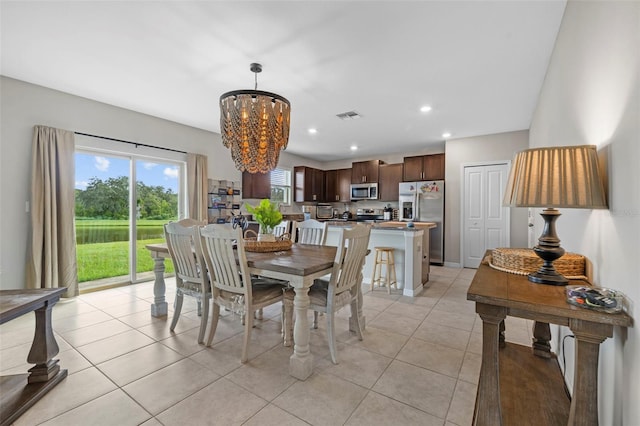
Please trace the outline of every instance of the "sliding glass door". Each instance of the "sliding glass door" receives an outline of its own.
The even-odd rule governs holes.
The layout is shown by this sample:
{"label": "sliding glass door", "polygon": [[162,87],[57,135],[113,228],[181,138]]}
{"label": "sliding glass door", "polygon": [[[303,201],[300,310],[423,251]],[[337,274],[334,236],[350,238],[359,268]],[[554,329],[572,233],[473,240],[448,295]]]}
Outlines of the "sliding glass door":
{"label": "sliding glass door", "polygon": [[[177,220],[180,214],[180,190],[184,167],[182,163],[93,152],[76,152],[76,230],[78,273],[81,289],[106,286],[152,279],[153,262],[144,245],[163,241],[163,224],[171,220]],[[171,265],[168,261],[167,268],[170,272]]]}

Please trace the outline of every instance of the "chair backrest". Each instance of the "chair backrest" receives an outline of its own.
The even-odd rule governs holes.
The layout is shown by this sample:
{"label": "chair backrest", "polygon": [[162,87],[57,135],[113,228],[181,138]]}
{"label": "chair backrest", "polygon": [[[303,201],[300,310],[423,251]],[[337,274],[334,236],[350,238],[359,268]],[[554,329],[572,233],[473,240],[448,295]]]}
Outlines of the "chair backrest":
{"label": "chair backrest", "polygon": [[184,218],[174,223],[176,223],[184,227],[201,226],[207,225],[206,221],[199,221],[195,219],[189,218]]}
{"label": "chair backrest", "polygon": [[344,291],[350,289],[357,284],[359,279],[361,279],[369,242],[371,227],[359,224],[352,228],[342,230],[337,250],[329,287],[329,292],[335,291],[336,294]]}
{"label": "chair backrest", "polygon": [[204,280],[208,281],[206,274],[202,274],[204,264],[201,254],[198,250],[195,250],[196,239],[198,238],[198,226],[186,227],[181,225],[177,222],[171,222],[164,225],[164,231],[169,253],[173,262],[176,275],[180,280],[195,283],[200,283]]}
{"label": "chair backrest", "polygon": [[275,237],[280,237],[284,235],[290,233],[289,226],[290,222],[285,220],[282,221],[282,222],[274,227],[273,233]]}
{"label": "chair backrest", "polygon": [[219,294],[219,290],[244,295],[246,304],[251,304],[251,280],[245,252],[243,244],[242,229],[238,228],[234,229],[230,226],[225,224],[211,224],[198,229],[200,237],[198,243],[208,270],[214,290],[214,295]]}
{"label": "chair backrest", "polygon": [[292,241],[302,244],[324,245],[326,241],[327,222],[320,222],[313,219],[309,219],[302,222],[292,222]]}

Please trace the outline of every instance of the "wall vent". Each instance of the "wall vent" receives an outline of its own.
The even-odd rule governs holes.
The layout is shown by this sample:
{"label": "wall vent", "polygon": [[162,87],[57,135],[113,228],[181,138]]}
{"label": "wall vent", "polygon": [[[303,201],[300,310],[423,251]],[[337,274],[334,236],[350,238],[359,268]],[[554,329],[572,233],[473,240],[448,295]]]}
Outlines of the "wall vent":
{"label": "wall vent", "polygon": [[350,111],[342,113],[335,115],[342,120],[357,119],[361,118],[362,116],[356,112],[354,111]]}

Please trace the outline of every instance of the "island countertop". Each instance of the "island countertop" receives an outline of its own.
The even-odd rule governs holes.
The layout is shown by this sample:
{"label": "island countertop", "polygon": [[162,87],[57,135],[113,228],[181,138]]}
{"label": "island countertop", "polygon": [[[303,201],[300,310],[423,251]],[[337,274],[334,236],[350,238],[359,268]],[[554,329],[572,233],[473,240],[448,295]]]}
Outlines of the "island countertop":
{"label": "island countertop", "polygon": [[369,222],[343,221],[337,220],[335,221],[327,220],[328,226],[343,227],[350,227],[355,225],[353,224],[363,224],[369,226],[374,230],[378,229],[402,231],[415,232],[422,230],[434,228],[437,226],[436,223],[430,222],[414,222],[414,228],[407,227],[407,222],[394,221],[378,222],[373,223]]}

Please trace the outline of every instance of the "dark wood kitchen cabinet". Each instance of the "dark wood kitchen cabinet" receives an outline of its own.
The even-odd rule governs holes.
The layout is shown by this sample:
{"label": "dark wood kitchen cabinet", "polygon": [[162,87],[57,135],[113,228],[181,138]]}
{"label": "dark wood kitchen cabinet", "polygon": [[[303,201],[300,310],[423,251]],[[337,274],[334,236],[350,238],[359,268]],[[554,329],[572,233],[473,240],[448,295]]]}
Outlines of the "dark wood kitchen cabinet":
{"label": "dark wood kitchen cabinet", "polygon": [[337,193],[337,186],[338,170],[325,170],[325,178],[324,193],[321,201],[326,202],[332,202],[337,201],[338,196]]}
{"label": "dark wood kitchen cabinet", "polygon": [[402,180],[403,176],[403,166],[402,162],[397,164],[383,164],[379,166],[379,182],[378,186],[379,192],[379,201],[398,201],[399,197],[399,184]]}
{"label": "dark wood kitchen cabinet", "polygon": [[243,199],[261,199],[265,198],[269,199],[271,196],[271,190],[270,173],[263,173],[251,174],[247,172],[242,172],[242,195]]}
{"label": "dark wood kitchen cabinet", "polygon": [[337,181],[338,188],[339,202],[349,202],[351,197],[351,192],[350,187],[352,176],[352,168],[347,168],[345,169],[338,169],[338,183]]}
{"label": "dark wood kitchen cabinet", "polygon": [[441,154],[436,154],[420,156],[405,157],[404,162],[403,181],[407,182],[433,180],[445,180],[445,153]]}
{"label": "dark wood kitchen cabinet", "polygon": [[350,187],[352,175],[352,169],[348,168],[349,169],[325,170],[325,195],[323,201],[326,202],[346,202],[350,201]]}
{"label": "dark wood kitchen cabinet", "polygon": [[324,190],[325,171],[309,167],[301,166],[296,166],[294,169],[294,202],[317,201],[322,201],[325,195]]}
{"label": "dark wood kitchen cabinet", "polygon": [[352,174],[351,183],[377,183],[379,175],[379,165],[383,163],[379,160],[368,160],[370,161],[354,162],[352,164]]}

